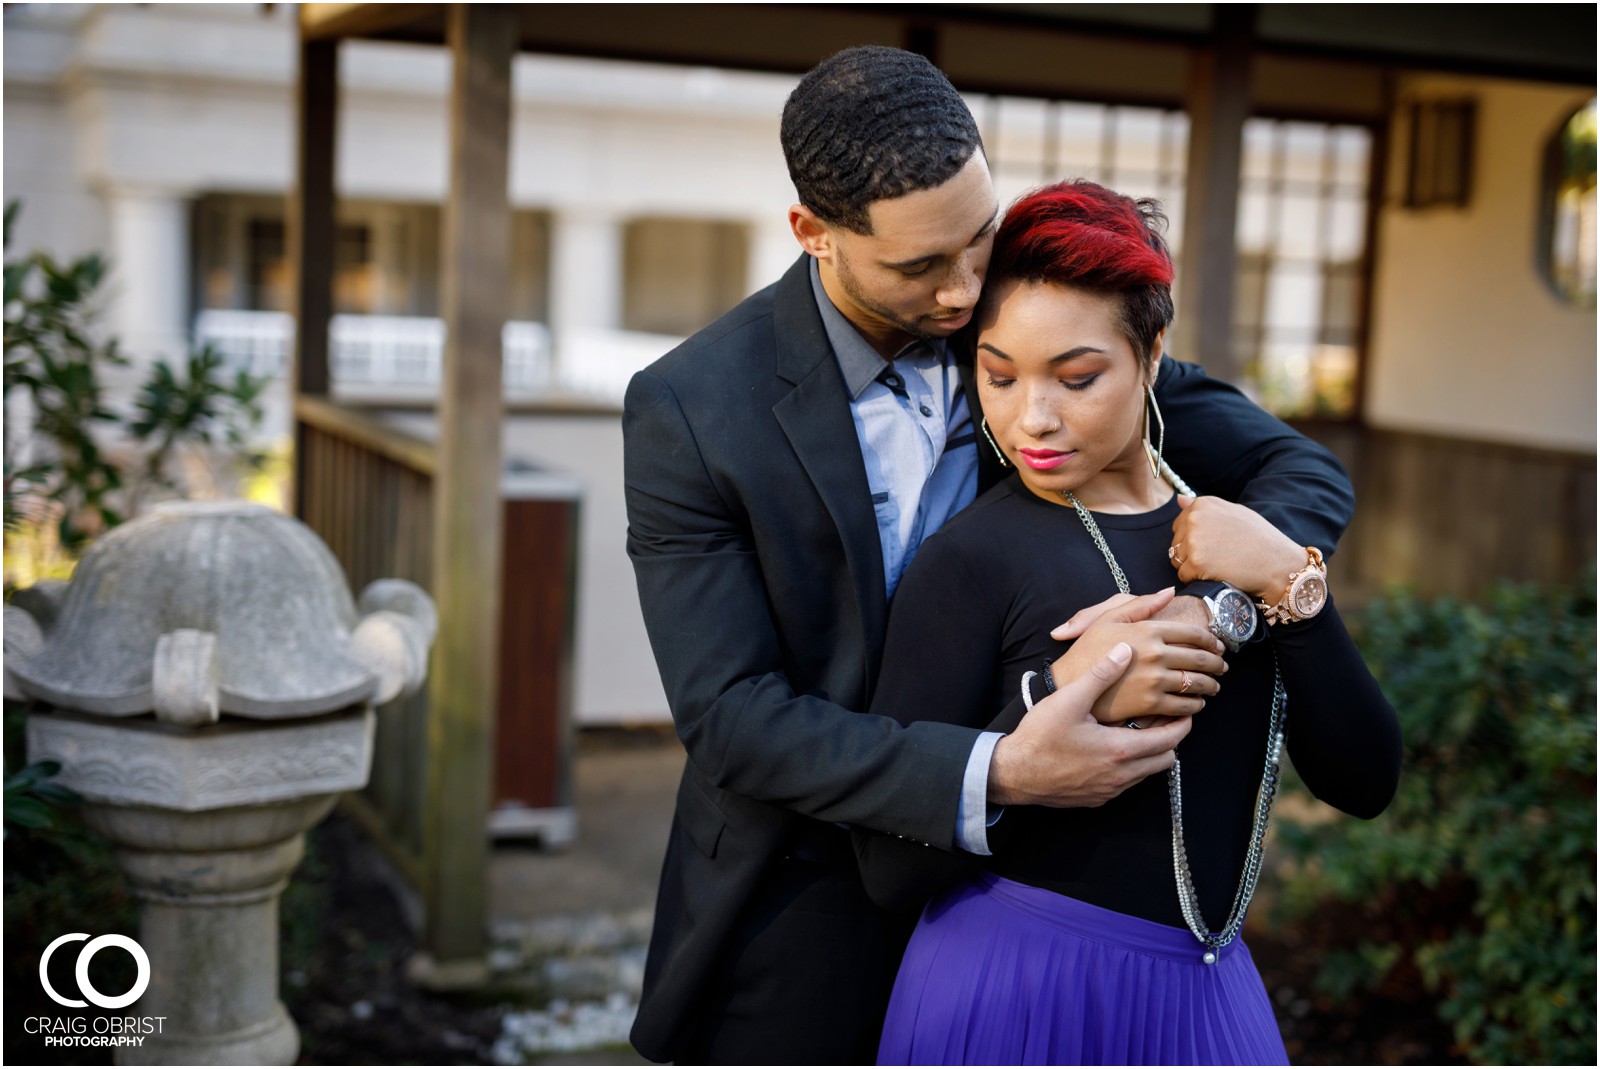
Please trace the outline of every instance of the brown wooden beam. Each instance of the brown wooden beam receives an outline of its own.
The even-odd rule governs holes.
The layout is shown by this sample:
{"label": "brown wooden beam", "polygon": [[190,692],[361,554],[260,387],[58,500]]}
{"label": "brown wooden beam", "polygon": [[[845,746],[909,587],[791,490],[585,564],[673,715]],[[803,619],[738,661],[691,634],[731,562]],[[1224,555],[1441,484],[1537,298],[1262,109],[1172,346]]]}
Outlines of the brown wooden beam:
{"label": "brown wooden beam", "polygon": [[1243,371],[1233,341],[1234,298],[1237,269],[1236,226],[1242,151],[1242,127],[1250,111],[1253,5],[1218,5],[1215,40],[1209,48],[1197,50],[1191,61],[1188,112],[1190,123],[1182,252],[1178,283],[1178,306],[1169,351],[1180,359],[1198,362],[1218,377],[1237,382]]}
{"label": "brown wooden beam", "polygon": [[491,801],[494,716],[496,710],[503,514],[500,496],[503,409],[501,335],[506,316],[511,221],[508,195],[511,74],[519,14],[513,5],[456,4],[447,13],[453,77],[450,101],[450,189],[445,207],[442,243],[442,314],[446,327],[434,500],[434,596],[441,620],[432,660],[425,850],[426,946],[442,983],[471,982],[487,948],[487,817]]}
{"label": "brown wooden beam", "polygon": [[[290,295],[295,326],[290,382],[292,397],[329,395],[329,327],[331,321],[335,223],[335,154],[338,89],[338,43],[331,41],[300,41],[296,99],[296,179],[289,206],[288,249],[293,279]],[[297,422],[293,485],[289,493],[296,515],[303,515],[306,484],[302,436]]]}
{"label": "brown wooden beam", "polygon": [[447,5],[433,4],[338,3],[307,3],[299,6],[301,40],[322,40],[333,41],[350,38],[379,38],[393,36],[422,36],[437,43],[441,35],[437,28]]}

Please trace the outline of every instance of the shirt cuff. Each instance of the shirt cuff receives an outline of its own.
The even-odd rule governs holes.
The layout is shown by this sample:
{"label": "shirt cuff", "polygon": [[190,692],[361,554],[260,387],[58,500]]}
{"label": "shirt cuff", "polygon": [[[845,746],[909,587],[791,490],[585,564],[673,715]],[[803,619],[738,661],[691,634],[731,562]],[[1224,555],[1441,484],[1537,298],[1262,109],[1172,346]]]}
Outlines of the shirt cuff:
{"label": "shirt cuff", "polygon": [[982,732],[975,743],[966,768],[957,814],[956,843],[959,848],[974,855],[987,856],[991,855],[987,840],[987,829],[995,823],[1003,812],[1003,807],[989,805],[987,799],[988,774],[994,747],[1003,736],[997,732]]}

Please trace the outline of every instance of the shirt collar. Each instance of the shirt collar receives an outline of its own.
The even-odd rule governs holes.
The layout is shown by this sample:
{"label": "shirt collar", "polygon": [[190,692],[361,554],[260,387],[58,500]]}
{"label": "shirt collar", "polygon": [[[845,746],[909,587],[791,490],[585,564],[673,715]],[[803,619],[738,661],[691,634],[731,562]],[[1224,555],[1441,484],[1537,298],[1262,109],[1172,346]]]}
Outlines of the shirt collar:
{"label": "shirt collar", "polygon": [[[816,259],[812,257],[809,267],[812,290],[847,390],[852,401],[856,400],[884,369],[885,360],[833,303],[823,287]],[[946,354],[944,342],[935,343],[925,339],[913,338],[893,358],[924,356],[941,361]]]}

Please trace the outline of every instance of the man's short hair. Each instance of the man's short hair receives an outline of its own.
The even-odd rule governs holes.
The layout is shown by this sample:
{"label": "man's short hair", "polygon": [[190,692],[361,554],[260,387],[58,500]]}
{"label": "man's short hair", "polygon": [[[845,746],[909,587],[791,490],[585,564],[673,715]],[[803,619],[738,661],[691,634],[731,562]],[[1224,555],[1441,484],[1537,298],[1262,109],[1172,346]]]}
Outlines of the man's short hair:
{"label": "man's short hair", "polygon": [[840,51],[808,72],[788,98],[782,115],[781,142],[799,201],[826,223],[870,235],[869,204],[944,184],[982,147],[980,133],[967,105],[942,72],[923,56],[885,46],[862,46]]}

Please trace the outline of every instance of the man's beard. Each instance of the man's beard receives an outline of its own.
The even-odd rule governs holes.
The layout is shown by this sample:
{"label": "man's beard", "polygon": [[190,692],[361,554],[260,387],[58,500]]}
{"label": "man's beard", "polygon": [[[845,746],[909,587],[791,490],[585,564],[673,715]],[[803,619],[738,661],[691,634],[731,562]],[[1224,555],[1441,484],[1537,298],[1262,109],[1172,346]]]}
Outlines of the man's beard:
{"label": "man's beard", "polygon": [[931,343],[937,343],[943,340],[943,335],[930,333],[918,322],[907,321],[891,310],[869,297],[862,288],[842,257],[836,264],[837,275],[845,293],[855,304],[912,337]]}

